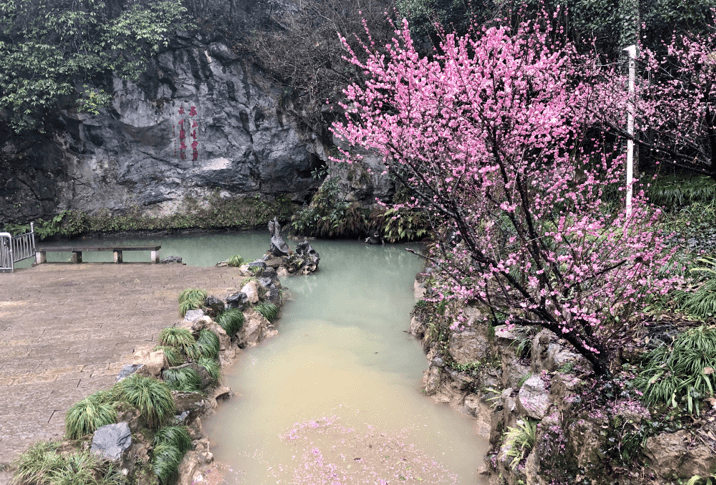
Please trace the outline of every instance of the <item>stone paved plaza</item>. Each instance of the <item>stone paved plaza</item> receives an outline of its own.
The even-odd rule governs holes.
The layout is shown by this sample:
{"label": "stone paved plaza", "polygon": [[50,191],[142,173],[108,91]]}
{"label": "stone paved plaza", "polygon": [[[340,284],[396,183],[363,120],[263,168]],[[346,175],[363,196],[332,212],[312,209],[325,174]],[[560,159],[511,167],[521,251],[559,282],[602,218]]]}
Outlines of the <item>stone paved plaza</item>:
{"label": "stone paved plaza", "polygon": [[[236,291],[242,277],[235,268],[197,268],[177,264],[159,265],[138,263],[122,264],[85,263],[81,264],[44,264],[10,274],[0,274],[0,464],[12,461],[34,441],[61,438],[64,431],[64,414],[74,402],[98,390],[111,387],[121,366],[131,360],[131,355],[135,349],[154,346],[160,330],[179,321],[177,297],[184,288],[202,288],[220,297]],[[0,484],[9,482],[9,475],[0,473]]]}

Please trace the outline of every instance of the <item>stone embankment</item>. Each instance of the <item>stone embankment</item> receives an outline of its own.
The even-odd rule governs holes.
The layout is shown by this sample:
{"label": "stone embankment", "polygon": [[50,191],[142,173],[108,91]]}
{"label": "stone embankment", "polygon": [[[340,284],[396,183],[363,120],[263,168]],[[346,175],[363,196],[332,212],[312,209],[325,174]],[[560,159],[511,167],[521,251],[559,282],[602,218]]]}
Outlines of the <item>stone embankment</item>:
{"label": "stone embankment", "polygon": [[[594,484],[617,483],[647,485],[684,483],[694,476],[709,477],[716,467],[716,409],[704,410],[700,420],[687,430],[662,422],[641,404],[638,393],[628,385],[633,376],[618,373],[610,380],[600,381],[595,378],[587,361],[570,350],[569,345],[548,330],[525,330],[477,323],[479,312],[474,308],[462,308],[470,323],[460,328],[450,328],[450,320],[419,300],[411,324],[411,333],[421,341],[430,365],[424,375],[424,392],[438,402],[446,403],[476,418],[479,430],[490,439],[491,450],[486,457],[482,472],[493,485],[568,484]],[[420,297],[425,289],[416,281],[416,296]],[[525,438],[529,444],[523,447],[520,438]],[[660,431],[653,431],[655,426],[662,426]]]}

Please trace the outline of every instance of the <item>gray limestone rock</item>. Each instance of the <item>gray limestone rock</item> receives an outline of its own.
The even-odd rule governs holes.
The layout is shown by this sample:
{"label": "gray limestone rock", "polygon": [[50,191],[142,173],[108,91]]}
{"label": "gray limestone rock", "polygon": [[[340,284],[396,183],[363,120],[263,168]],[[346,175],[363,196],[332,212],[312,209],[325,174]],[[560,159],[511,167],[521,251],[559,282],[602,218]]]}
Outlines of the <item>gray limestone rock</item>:
{"label": "gray limestone rock", "polygon": [[131,445],[131,431],[128,423],[124,422],[119,422],[121,423],[106,425],[99,428],[94,433],[90,452],[98,454],[107,459],[113,461],[120,461],[124,453]]}
{"label": "gray limestone rock", "polygon": [[186,312],[184,319],[185,322],[194,322],[201,318],[205,315],[204,311],[199,309],[195,309],[197,310],[190,310]]}
{"label": "gray limestone rock", "polygon": [[116,381],[118,382],[129,376],[134,373],[142,367],[143,367],[143,364],[127,364],[123,365],[118,375],[117,376]]}
{"label": "gray limestone rock", "polygon": [[527,379],[520,389],[518,395],[518,401],[521,407],[529,417],[540,420],[546,415],[551,403],[549,397],[549,393],[543,380],[539,375],[533,375]]}

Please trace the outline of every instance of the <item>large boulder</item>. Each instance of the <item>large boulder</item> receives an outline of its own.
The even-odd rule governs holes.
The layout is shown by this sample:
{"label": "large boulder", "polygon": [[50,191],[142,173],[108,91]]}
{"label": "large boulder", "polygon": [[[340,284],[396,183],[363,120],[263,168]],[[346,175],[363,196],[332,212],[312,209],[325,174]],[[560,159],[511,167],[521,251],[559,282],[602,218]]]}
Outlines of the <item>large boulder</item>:
{"label": "large boulder", "polygon": [[454,360],[459,364],[467,364],[485,360],[487,356],[487,342],[482,333],[472,330],[466,330],[468,331],[456,332],[451,333],[448,344],[448,349]]}
{"label": "large boulder", "polygon": [[191,422],[206,412],[210,407],[209,403],[204,394],[200,392],[186,392],[172,391],[172,396],[176,406],[176,411],[179,421],[183,423]]}
{"label": "large boulder", "polygon": [[95,431],[92,439],[91,452],[99,455],[108,460],[117,462],[121,461],[126,451],[130,448],[132,443],[130,426],[125,421],[119,423],[102,426]]}
{"label": "large boulder", "polygon": [[524,383],[520,389],[518,395],[518,402],[523,413],[534,419],[541,420],[547,413],[551,404],[549,396],[549,392],[544,381],[540,375],[531,375]]}
{"label": "large boulder", "polygon": [[263,340],[274,336],[278,333],[273,325],[264,317],[253,309],[244,312],[245,321],[242,329],[238,332],[237,339],[239,347],[243,348],[255,346]]}
{"label": "large boulder", "polygon": [[680,430],[673,433],[666,433],[651,437],[647,441],[645,447],[645,454],[654,465],[653,470],[664,478],[673,478],[688,479],[695,475],[708,476],[716,465],[716,454],[711,446],[707,445],[701,440],[695,440],[690,432],[686,430]]}

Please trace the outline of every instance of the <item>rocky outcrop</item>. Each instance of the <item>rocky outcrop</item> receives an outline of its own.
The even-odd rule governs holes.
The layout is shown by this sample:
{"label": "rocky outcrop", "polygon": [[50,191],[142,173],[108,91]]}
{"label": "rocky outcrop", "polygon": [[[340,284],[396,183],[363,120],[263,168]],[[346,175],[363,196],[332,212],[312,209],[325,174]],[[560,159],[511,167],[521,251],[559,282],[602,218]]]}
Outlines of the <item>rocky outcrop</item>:
{"label": "rocky outcrop", "polygon": [[326,151],[314,135],[283,110],[281,89],[236,55],[219,39],[204,35],[179,34],[171,47],[157,56],[135,83],[115,78],[112,82],[113,97],[110,106],[94,116],[67,110],[60,111],[54,121],[54,132],[22,139],[5,132],[0,146],[0,222],[46,217],[63,209],[77,209],[92,213],[107,209],[112,212],[136,208],[145,213],[156,215],[177,212],[189,198],[197,199],[215,192],[221,197],[289,194],[295,200],[304,201],[319,183],[310,173],[322,164],[321,157]]}
{"label": "rocky outcrop", "polygon": [[[447,403],[464,413],[477,418],[477,428],[488,438],[492,448],[486,457],[486,467],[483,472],[494,485],[590,483],[594,485],[619,482],[634,485],[653,485],[665,483],[683,483],[695,476],[708,477],[716,466],[716,414],[708,416],[686,429],[664,428],[663,417],[653,417],[630,385],[634,375],[615,376],[603,381],[595,378],[587,361],[572,351],[567,343],[548,330],[532,332],[506,326],[499,326],[490,331],[487,324],[472,321],[468,326],[451,326],[449,319],[431,311],[428,305],[417,305],[410,326],[410,333],[421,339],[429,364],[423,379],[424,392],[438,402]],[[531,446],[518,450],[510,437],[532,428]],[[470,308],[461,308],[463,315],[470,315]]]}

